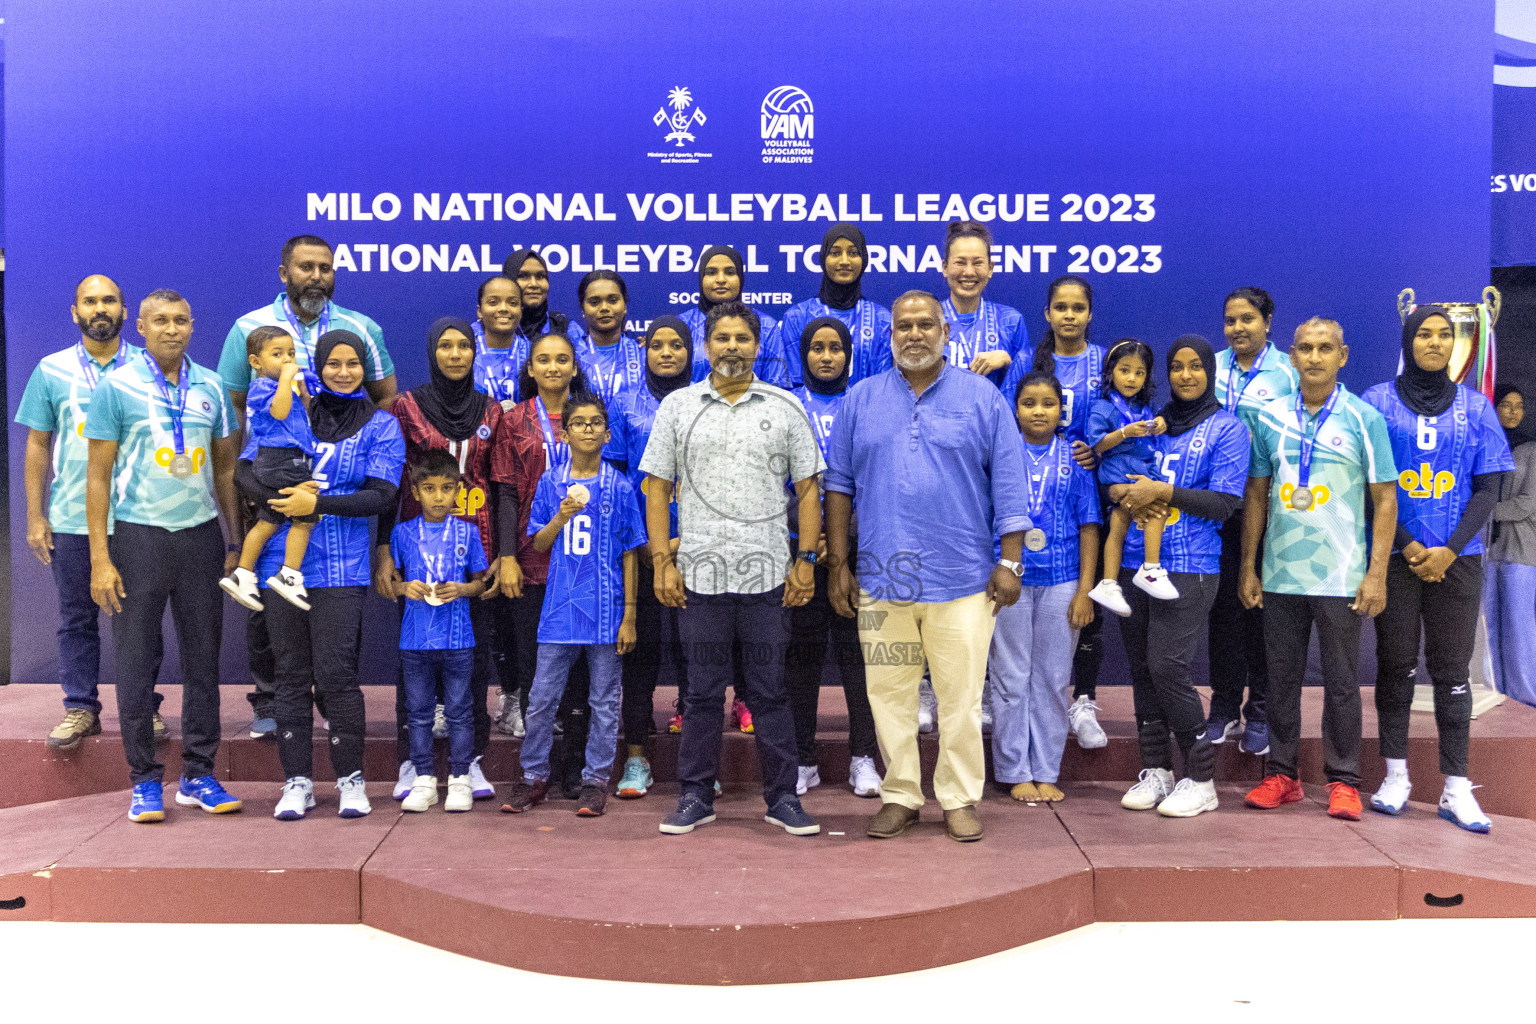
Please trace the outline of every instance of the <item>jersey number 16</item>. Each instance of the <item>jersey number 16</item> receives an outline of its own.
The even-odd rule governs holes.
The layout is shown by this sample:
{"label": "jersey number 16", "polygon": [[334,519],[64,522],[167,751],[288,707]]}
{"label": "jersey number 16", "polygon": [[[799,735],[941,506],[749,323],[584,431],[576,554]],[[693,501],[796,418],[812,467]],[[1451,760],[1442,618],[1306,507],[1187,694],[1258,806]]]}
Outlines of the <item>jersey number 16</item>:
{"label": "jersey number 16", "polygon": [[584,514],[578,514],[568,521],[562,530],[562,534],[565,554],[579,556],[588,554],[591,548],[591,516]]}

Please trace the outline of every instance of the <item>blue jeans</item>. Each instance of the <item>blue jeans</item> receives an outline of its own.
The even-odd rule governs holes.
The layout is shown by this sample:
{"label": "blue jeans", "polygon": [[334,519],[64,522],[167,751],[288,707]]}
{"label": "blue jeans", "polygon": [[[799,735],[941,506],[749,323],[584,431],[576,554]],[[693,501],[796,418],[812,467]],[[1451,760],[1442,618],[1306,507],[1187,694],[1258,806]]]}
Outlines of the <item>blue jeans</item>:
{"label": "blue jeans", "polygon": [[555,719],[571,669],[582,652],[586,652],[590,675],[589,701],[591,712],[582,782],[604,786],[608,783],[616,752],[622,699],[622,664],[615,644],[538,644],[536,672],[530,689],[525,720],[526,734],[521,749],[522,776],[531,780],[547,780],[550,773],[549,759]]}
{"label": "blue jeans", "polygon": [[449,774],[454,777],[466,774],[474,757],[473,713],[470,686],[475,660],[475,648],[454,650],[400,650],[406,701],[411,761],[418,775],[431,775],[435,773],[432,729],[439,686],[442,692],[449,733]]}
{"label": "blue jeans", "polygon": [[57,635],[60,655],[60,679],[66,709],[85,709],[99,715],[101,710],[98,692],[101,646],[98,627],[99,609],[91,597],[89,541],[86,535],[55,533],[51,565],[58,592],[60,623]]}
{"label": "blue jeans", "polygon": [[1536,706],[1536,566],[1490,560],[1486,564],[1484,588],[1484,610],[1495,683],[1500,691],[1525,704]]}
{"label": "blue jeans", "polygon": [[1017,603],[999,610],[991,644],[988,679],[991,688],[994,722],[992,740],[995,779],[1000,783],[1042,782],[1057,783],[1068,730],[1073,652],[1077,644],[1077,631],[1071,628],[1067,614],[1078,583],[1074,580],[1050,586],[1023,586]]}

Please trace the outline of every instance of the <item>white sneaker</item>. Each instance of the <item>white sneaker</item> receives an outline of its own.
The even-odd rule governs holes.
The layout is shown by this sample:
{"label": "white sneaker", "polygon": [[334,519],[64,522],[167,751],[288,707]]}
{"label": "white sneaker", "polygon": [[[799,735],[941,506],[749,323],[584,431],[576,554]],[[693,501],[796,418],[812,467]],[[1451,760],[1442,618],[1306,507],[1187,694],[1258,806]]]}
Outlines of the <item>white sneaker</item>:
{"label": "white sneaker", "polygon": [[[438,802],[437,781],[435,776],[425,775],[418,775],[408,794],[404,799],[401,806],[403,811],[417,813],[426,811],[430,807]],[[469,800],[472,804],[472,795]]]}
{"label": "white sneaker", "polygon": [[1168,574],[1160,565],[1148,563],[1142,565],[1133,578],[1134,586],[1156,599],[1163,600],[1173,600],[1181,596],[1169,579]]}
{"label": "white sneaker", "polygon": [[1089,593],[1090,599],[1108,610],[1121,617],[1127,617],[1131,615],[1131,610],[1117,581],[1113,579],[1104,578]]}
{"label": "white sneaker", "polygon": [[980,714],[981,728],[984,735],[990,735],[993,729],[994,721],[991,690],[990,683],[986,683],[983,690]]}
{"label": "white sneaker", "polygon": [[1171,794],[1160,802],[1157,807],[1158,813],[1163,816],[1185,818],[1196,816],[1204,812],[1216,810],[1219,805],[1214,781],[1198,782],[1189,778],[1184,778],[1177,783]]}
{"label": "white sneaker", "polygon": [[809,789],[818,787],[821,783],[818,766],[799,766],[796,787],[797,796],[804,796]]}
{"label": "white sneaker", "polygon": [[1402,813],[1409,799],[1411,788],[1410,777],[1405,773],[1395,773],[1389,772],[1378,790],[1370,797],[1370,805],[1373,810],[1394,816]]}
{"label": "white sneaker", "polygon": [[433,739],[446,739],[448,735],[448,725],[446,719],[444,705],[440,704],[435,706],[432,730]]}
{"label": "white sneaker", "polygon": [[[475,800],[470,774],[458,776],[449,776],[448,781],[448,789],[444,807],[444,811],[454,813],[471,811]],[[436,795],[434,787],[433,796],[434,803]]]}
{"label": "white sneaker", "polygon": [[477,756],[472,760],[467,774],[475,801],[495,797],[495,791],[493,786],[486,777],[481,766],[481,756]]}
{"label": "white sneaker", "polygon": [[371,814],[371,805],[366,795],[365,783],[360,770],[336,782],[336,787],[340,794],[338,815],[343,818],[359,818]]}
{"label": "white sneaker", "polygon": [[302,610],[308,611],[311,607],[307,600],[307,593],[302,572],[285,566],[266,581],[269,588],[294,605]]}
{"label": "white sneaker", "polygon": [[1439,803],[1438,816],[1453,823],[1466,830],[1485,834],[1491,831],[1492,822],[1482,811],[1473,794],[1474,788],[1467,779],[1455,780],[1448,778]]}
{"label": "white sneaker", "polygon": [[918,729],[919,733],[931,733],[936,729],[937,710],[937,699],[932,687],[931,681],[926,675],[920,684],[919,692]]}
{"label": "white sneaker", "polygon": [[252,571],[238,566],[230,575],[220,579],[219,584],[222,590],[240,605],[252,611],[264,611],[264,605],[260,599],[257,577]]}
{"label": "white sneaker", "polygon": [[1097,721],[1096,714],[1099,709],[1096,703],[1086,695],[1077,698],[1069,707],[1069,726],[1076,742],[1083,749],[1099,749],[1107,746],[1107,735]]}
{"label": "white sneaker", "polygon": [[405,799],[409,794],[416,781],[417,775],[413,762],[408,760],[401,763],[397,781],[392,794],[394,800],[399,801]]}
{"label": "white sneaker", "polygon": [[872,756],[851,757],[849,772],[850,777],[849,781],[855,795],[859,797],[872,798],[880,796],[881,778],[877,771]]}
{"label": "white sneaker", "polygon": [[1122,806],[1131,810],[1147,810],[1156,807],[1171,794],[1174,784],[1174,776],[1170,770],[1158,768],[1141,769],[1138,782],[1131,787],[1121,800]]}
{"label": "white sneaker", "polygon": [[497,731],[507,735],[518,737],[523,736],[524,728],[520,703],[515,692],[502,691],[499,696],[498,711],[493,724]]}
{"label": "white sneaker", "polygon": [[307,811],[314,808],[316,804],[313,794],[313,785],[311,779],[304,777],[293,777],[286,780],[281,795],[274,812],[274,819],[285,821],[301,820]]}

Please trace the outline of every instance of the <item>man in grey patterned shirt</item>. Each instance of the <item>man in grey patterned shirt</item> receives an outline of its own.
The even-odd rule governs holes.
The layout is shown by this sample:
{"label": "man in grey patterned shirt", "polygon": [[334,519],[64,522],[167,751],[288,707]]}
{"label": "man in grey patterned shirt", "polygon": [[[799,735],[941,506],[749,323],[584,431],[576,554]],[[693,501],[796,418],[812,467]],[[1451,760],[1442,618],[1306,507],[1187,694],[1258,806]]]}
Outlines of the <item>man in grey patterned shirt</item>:
{"label": "man in grey patterned shirt", "polygon": [[[713,797],[721,750],[721,724],[726,686],[731,683],[733,643],[740,641],[769,821],[794,835],[817,834],[820,826],[803,811],[796,795],[796,748],[784,677],[788,608],[805,604],[812,595],[821,521],[817,476],[825,467],[806,413],[792,394],[755,378],[752,371],[760,340],[759,318],[749,307],[733,301],[712,308],[705,321],[705,343],[712,370],[708,378],[668,395],[660,405],[640,467],[646,474],[647,520],[658,600],[683,610],[678,623],[688,659],[688,683],[677,769],[681,788],[678,808],[659,826],[662,833],[681,834],[714,820]],[[797,500],[799,551],[791,560],[784,498],[786,482],[793,482]],[[669,509],[676,481],[679,547],[675,560],[669,549]]]}

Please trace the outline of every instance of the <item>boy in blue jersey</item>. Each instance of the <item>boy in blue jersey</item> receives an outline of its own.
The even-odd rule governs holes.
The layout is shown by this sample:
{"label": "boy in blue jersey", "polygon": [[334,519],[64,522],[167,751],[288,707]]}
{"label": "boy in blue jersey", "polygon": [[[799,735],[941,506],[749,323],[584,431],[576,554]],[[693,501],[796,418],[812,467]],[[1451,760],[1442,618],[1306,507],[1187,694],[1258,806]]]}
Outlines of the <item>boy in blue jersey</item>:
{"label": "boy in blue jersey", "polygon": [[537,668],[530,692],[521,757],[523,775],[501,810],[521,814],[545,799],[554,721],[572,665],[585,650],[590,671],[589,703],[592,711],[576,814],[590,818],[604,814],[609,776],[616,750],[622,694],[621,656],[635,648],[638,563],[637,548],[647,542],[647,534],[634,489],[622,473],[601,458],[610,437],[606,407],[597,395],[572,395],[563,412],[562,432],[572,454],[568,463],[545,471],[534,494],[528,528],[535,550],[550,552],[549,577],[539,624]]}
{"label": "boy in blue jersey", "polygon": [[407,598],[401,622],[400,644],[411,756],[417,775],[413,787],[402,803],[402,810],[421,813],[438,801],[431,733],[440,685],[449,732],[449,778],[445,812],[471,811],[474,799],[468,768],[474,757],[473,711],[470,684],[474,666],[475,640],[468,601],[484,592],[488,564],[478,529],[453,515],[462,482],[457,459],[445,449],[432,449],[411,466],[411,486],[423,514],[393,528],[390,551],[405,580],[396,584],[396,595]]}
{"label": "boy in blue jersey", "polygon": [[273,497],[284,488],[306,486],[318,493],[319,485],[311,479],[312,460],[317,454],[316,440],[309,424],[306,407],[312,388],[318,390],[318,379],[303,370],[296,361],[293,336],[278,326],[258,327],[247,336],[248,359],[254,375],[246,398],[251,441],[257,446],[252,469],[257,481],[271,493],[248,496],[256,500],[257,519],[244,538],[238,567],[219,584],[232,599],[254,612],[263,610],[254,569],[263,549],[285,522],[291,524],[285,540],[283,567],[267,581],[269,587],[302,610],[309,610],[302,569],[310,535],[319,515],[289,517],[270,508],[265,498]]}

